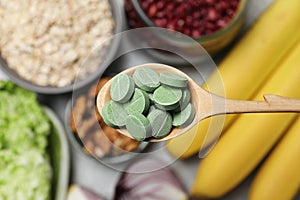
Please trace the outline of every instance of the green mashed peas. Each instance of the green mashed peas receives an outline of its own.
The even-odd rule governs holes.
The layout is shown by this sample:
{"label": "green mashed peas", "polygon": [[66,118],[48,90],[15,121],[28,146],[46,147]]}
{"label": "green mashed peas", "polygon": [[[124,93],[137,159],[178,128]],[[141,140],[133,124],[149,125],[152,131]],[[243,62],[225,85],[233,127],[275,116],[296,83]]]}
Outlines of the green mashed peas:
{"label": "green mashed peas", "polygon": [[50,133],[51,127],[49,120],[38,103],[35,94],[19,87],[9,81],[0,81],[0,200],[14,200],[18,199],[27,200],[46,200],[50,199],[51,181],[52,171],[47,153],[47,138]]}

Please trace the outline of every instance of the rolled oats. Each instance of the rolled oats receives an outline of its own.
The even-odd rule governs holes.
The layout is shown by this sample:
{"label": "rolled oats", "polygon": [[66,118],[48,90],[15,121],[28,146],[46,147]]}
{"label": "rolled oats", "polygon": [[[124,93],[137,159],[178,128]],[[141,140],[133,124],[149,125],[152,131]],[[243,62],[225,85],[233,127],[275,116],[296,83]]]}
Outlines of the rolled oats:
{"label": "rolled oats", "polygon": [[[112,36],[115,25],[108,0],[28,0],[24,1],[14,0],[0,0],[0,53],[10,68],[16,71],[21,77],[38,85],[47,86],[62,87],[73,83],[76,78],[83,78],[96,70],[102,60],[97,53],[98,58],[81,67],[95,47],[95,45],[100,45],[95,49],[100,50],[106,49],[110,44],[110,37]],[[76,76],[79,69],[80,71],[80,76]]]}

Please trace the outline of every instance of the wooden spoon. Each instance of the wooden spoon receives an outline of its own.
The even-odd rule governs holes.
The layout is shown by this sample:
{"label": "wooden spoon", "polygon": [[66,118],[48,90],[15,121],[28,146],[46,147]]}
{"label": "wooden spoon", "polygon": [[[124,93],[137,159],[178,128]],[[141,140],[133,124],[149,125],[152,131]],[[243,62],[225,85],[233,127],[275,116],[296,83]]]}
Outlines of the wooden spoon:
{"label": "wooden spoon", "polygon": [[[211,116],[219,115],[223,114],[246,113],[255,113],[278,112],[300,112],[300,100],[271,94],[263,95],[265,101],[259,101],[239,100],[229,99],[210,93],[202,88],[193,80],[183,72],[175,68],[171,67],[167,65],[154,63],[149,63],[136,66],[128,69],[121,72],[132,76],[135,70],[140,67],[147,67],[152,69],[158,73],[165,72],[173,73],[182,76],[186,77],[188,80],[188,85],[191,95],[191,101],[194,107],[195,111],[195,117],[192,123],[188,126],[184,128],[173,128],[169,135],[161,139],[156,139],[152,138],[146,141],[153,142],[159,142],[168,140],[176,137],[181,135],[185,133],[192,127],[202,120]],[[97,96],[97,108],[100,114],[104,105],[107,101],[111,100],[110,93],[110,89],[111,83],[113,79],[112,79],[106,83],[99,92]],[[118,130],[119,132],[131,138],[132,138],[131,134],[124,128]]]}

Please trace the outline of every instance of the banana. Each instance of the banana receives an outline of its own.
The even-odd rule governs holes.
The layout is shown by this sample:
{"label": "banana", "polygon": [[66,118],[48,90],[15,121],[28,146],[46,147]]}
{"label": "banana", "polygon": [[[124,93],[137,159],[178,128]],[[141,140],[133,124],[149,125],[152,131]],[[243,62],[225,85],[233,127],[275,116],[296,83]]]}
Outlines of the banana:
{"label": "banana", "polygon": [[300,187],[300,175],[299,171],[300,167],[300,143],[299,145],[300,137],[300,116],[297,119],[285,134],[283,138],[271,153],[261,167],[256,175],[250,188],[249,195],[249,200],[263,200],[267,199],[278,200],[283,200],[292,199],[297,193]]}
{"label": "banana", "polygon": [[[297,116],[297,113],[261,113],[259,114],[248,114],[240,115],[233,125],[230,127],[217,143],[208,156],[203,159],[200,163],[195,181],[191,189],[192,196],[199,197],[203,197],[216,198],[224,195],[240,183],[244,178],[248,176],[251,172],[262,160]],[[286,59],[258,92],[255,98],[261,100],[263,94],[276,94],[289,97],[300,98],[299,86],[300,84],[300,40]]]}
{"label": "banana", "polygon": [[[265,83],[270,75],[275,72],[278,65],[285,57],[296,42],[300,37],[300,31],[299,27],[300,21],[300,14],[299,10],[300,4],[300,0],[276,0],[267,8],[253,25],[220,64],[217,69],[209,78],[203,87],[211,92],[230,98],[243,99],[251,99],[262,85]],[[218,132],[222,127],[216,127],[223,123],[222,116],[217,116],[205,120],[201,122],[185,134],[166,143],[166,148],[171,155],[180,158],[187,158],[197,153],[200,149],[204,149],[207,145],[214,141],[219,134]],[[226,130],[236,120],[237,115],[227,115],[223,130]],[[219,87],[223,81],[225,89],[225,94],[223,87]]]}

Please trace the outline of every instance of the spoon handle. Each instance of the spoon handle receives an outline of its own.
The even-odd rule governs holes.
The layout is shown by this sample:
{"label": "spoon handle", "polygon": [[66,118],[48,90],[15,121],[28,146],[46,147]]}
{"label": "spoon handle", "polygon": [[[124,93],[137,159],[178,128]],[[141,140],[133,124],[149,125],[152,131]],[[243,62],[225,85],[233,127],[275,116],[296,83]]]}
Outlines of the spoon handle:
{"label": "spoon handle", "polygon": [[225,99],[225,109],[216,110],[214,115],[220,114],[241,113],[258,113],[279,112],[300,112],[300,100],[292,98],[281,96],[269,94],[265,94],[267,95],[263,95],[264,99],[264,101],[253,101],[243,100]]}

